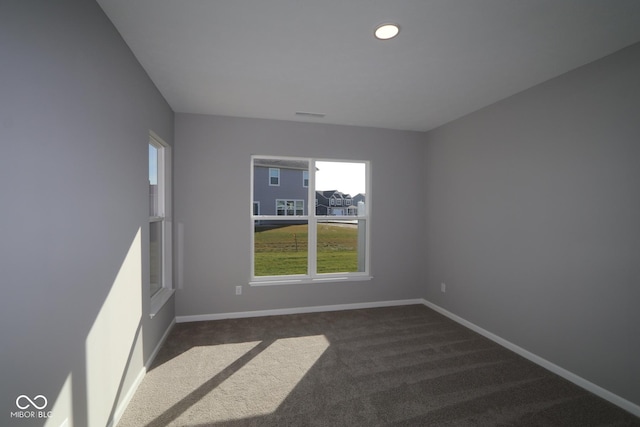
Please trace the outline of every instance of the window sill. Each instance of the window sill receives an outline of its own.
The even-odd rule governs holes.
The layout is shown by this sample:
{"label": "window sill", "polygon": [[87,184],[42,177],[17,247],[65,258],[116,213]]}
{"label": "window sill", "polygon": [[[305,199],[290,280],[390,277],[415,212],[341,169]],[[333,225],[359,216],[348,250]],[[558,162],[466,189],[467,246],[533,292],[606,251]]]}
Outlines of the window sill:
{"label": "window sill", "polygon": [[150,318],[154,318],[155,316],[162,308],[175,292],[174,289],[161,288],[158,292],[153,295],[151,299],[150,312]]}
{"label": "window sill", "polygon": [[346,282],[365,281],[373,280],[373,277],[369,275],[355,275],[353,276],[340,276],[320,277],[312,278],[306,277],[286,279],[286,278],[255,280],[249,282],[249,286],[267,286],[290,285],[305,284],[328,283]]}

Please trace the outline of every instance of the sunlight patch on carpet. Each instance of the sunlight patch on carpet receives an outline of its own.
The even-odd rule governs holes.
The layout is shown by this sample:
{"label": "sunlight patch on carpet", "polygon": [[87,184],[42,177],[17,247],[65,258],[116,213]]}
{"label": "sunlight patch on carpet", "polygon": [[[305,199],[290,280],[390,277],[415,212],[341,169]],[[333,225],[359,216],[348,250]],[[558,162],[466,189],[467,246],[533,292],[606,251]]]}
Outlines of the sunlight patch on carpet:
{"label": "sunlight patch on carpet", "polygon": [[[180,380],[183,384],[176,382],[175,386],[180,386],[185,388],[185,395],[176,396],[176,398],[184,398],[189,393],[213,377],[219,374],[227,368],[233,363],[245,355],[261,343],[261,341],[248,341],[243,342],[201,346],[195,346],[179,355],[174,357],[163,364],[163,370],[170,373],[170,376]],[[154,369],[146,375],[155,375]]]}
{"label": "sunlight patch on carpet", "polygon": [[199,388],[205,386],[208,381],[219,376],[235,362],[243,357],[262,342],[260,341],[248,341],[244,342],[203,346],[195,346],[165,362],[160,369],[153,369],[147,373],[148,381],[142,383],[139,388],[140,392],[156,396],[151,402],[147,402],[144,407],[135,411],[136,425],[144,425],[163,415],[173,416],[165,411],[170,408],[169,412],[174,410],[180,415],[198,400],[199,396],[193,396],[193,392]]}
{"label": "sunlight patch on carpet", "polygon": [[208,412],[208,418],[212,423],[216,422],[234,420],[264,415],[275,412],[282,403],[326,350],[330,344],[324,335],[278,339],[221,384],[210,392],[193,407],[194,412]]}

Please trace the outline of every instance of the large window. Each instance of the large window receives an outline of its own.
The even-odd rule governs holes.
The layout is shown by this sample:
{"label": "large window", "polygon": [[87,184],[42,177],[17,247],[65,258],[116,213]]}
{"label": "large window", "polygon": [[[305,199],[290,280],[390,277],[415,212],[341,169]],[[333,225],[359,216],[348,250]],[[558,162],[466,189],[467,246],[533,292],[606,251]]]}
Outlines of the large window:
{"label": "large window", "polygon": [[150,267],[150,294],[152,296],[162,288],[163,277],[162,270],[162,263],[163,242],[164,204],[163,153],[163,146],[158,143],[153,139],[150,139],[149,146],[149,241]]}
{"label": "large window", "polygon": [[[337,160],[260,156],[253,156],[251,164],[252,178],[252,214],[251,218],[252,236],[252,285],[340,280],[361,280],[369,278],[369,236],[370,222],[369,207],[370,195],[369,164],[365,161]],[[277,186],[273,183],[277,169]],[[262,210],[254,209],[257,204]]]}
{"label": "large window", "polygon": [[149,289],[152,300],[152,316],[166,301],[171,293],[171,264],[170,195],[170,148],[157,135],[151,134],[148,146],[149,162],[148,166],[149,178]]}

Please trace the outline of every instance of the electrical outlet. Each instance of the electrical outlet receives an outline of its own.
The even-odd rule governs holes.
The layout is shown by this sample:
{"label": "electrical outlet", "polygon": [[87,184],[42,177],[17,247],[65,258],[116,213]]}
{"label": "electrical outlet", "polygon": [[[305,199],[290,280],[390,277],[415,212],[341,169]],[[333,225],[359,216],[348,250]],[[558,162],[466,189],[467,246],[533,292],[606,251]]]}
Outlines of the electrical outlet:
{"label": "electrical outlet", "polygon": [[441,292],[446,293],[446,285],[445,283],[441,283]]}
{"label": "electrical outlet", "polygon": [[236,295],[242,295],[242,286],[236,286],[235,291],[236,289]]}

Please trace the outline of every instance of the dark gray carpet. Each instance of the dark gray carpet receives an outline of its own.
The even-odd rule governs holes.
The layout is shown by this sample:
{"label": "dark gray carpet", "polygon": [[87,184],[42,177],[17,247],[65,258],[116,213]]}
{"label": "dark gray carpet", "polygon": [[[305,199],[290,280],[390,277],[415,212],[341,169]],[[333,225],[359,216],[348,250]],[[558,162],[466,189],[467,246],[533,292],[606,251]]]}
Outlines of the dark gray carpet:
{"label": "dark gray carpet", "polygon": [[174,328],[117,426],[371,426],[382,425],[405,426],[640,426],[640,419],[530,362],[424,306],[409,306],[179,324]]}

